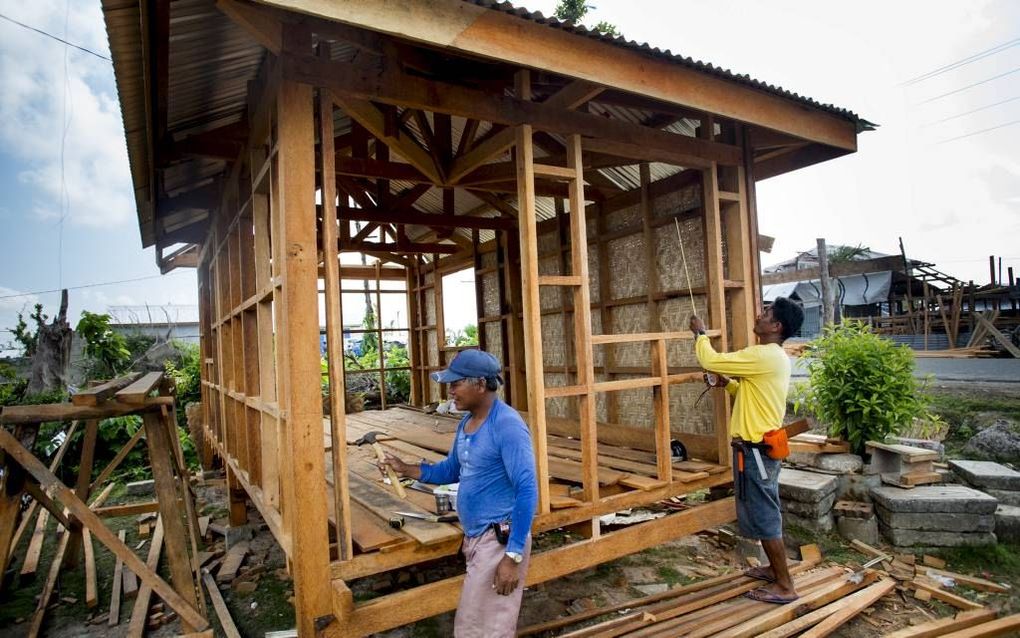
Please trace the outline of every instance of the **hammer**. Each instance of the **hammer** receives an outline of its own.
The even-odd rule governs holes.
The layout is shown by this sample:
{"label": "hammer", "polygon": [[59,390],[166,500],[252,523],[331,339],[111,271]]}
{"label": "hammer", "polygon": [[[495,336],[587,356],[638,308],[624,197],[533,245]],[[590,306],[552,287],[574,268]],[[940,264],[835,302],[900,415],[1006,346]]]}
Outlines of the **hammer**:
{"label": "hammer", "polygon": [[371,444],[379,462],[385,466],[388,477],[397,495],[402,499],[406,499],[406,493],[395,472],[389,465],[385,465],[385,455],[383,450],[377,439],[385,435],[379,432],[373,431],[366,433],[360,438],[353,443],[358,446],[365,444]]}

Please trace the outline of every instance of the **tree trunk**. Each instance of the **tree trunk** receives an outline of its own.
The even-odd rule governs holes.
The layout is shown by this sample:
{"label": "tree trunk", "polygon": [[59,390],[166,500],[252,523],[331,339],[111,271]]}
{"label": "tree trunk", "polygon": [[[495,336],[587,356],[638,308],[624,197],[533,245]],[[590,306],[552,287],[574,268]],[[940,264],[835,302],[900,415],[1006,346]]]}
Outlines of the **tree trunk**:
{"label": "tree trunk", "polygon": [[66,289],[62,291],[60,311],[50,324],[43,324],[39,326],[36,351],[33,356],[27,389],[29,395],[66,388],[72,336],[72,331],[66,319],[68,300],[68,294]]}

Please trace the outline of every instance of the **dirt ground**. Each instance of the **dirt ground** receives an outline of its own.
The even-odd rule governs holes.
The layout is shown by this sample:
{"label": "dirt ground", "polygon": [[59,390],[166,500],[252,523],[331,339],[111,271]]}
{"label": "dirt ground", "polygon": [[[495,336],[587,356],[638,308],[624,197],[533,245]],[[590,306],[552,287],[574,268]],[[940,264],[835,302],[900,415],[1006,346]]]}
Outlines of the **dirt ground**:
{"label": "dirt ground", "polygon": [[[745,568],[732,548],[710,533],[685,538],[526,590],[520,625],[526,626],[597,607],[630,601],[665,587],[675,587]],[[256,530],[247,559],[232,587],[221,587],[231,614],[243,636],[261,636],[270,631],[294,628],[293,585],[286,573],[283,554],[255,511],[249,508],[249,521]],[[100,617],[108,611],[114,558],[99,542],[95,543],[100,601],[95,611],[85,608],[82,568],[63,576],[55,600],[69,596],[78,600],[52,604],[42,633],[59,638],[125,635],[132,601],[122,602],[121,623],[116,627],[87,623],[90,617]],[[947,445],[969,433],[974,423],[992,413],[1020,422],[1020,384],[936,384],[931,388],[938,396],[937,407],[950,426]],[[868,638],[882,636],[898,628],[949,615],[956,610],[935,601],[921,602],[908,592],[898,590],[833,634],[845,638]],[[1001,544],[987,548],[949,549],[927,551],[948,561],[948,569],[1011,584],[1014,592],[1020,590],[1020,547]],[[36,580],[0,594],[0,635],[16,637],[25,635],[57,541],[52,522]],[[357,600],[362,601],[449,575],[464,569],[458,557],[359,580],[350,584]],[[798,557],[797,547],[806,543],[818,543],[826,559],[845,565],[866,560],[837,536],[800,535],[794,530],[787,539],[792,559]],[[381,634],[388,638],[443,637],[452,635],[453,613],[447,613]],[[199,514],[211,515],[214,522],[226,523],[225,494],[222,480],[212,480],[198,486]],[[954,592],[1005,612],[1020,612],[1020,595],[995,595],[960,589]],[[127,543],[133,547],[140,543],[135,517],[106,519],[114,530],[127,529]],[[181,633],[179,623],[173,622],[147,634],[160,638]],[[563,543],[566,534],[560,530],[542,536],[537,545]],[[239,584],[245,581],[255,582],[255,590],[247,594]],[[115,493],[109,504],[128,502],[122,493]],[[215,537],[211,548],[222,547],[222,538]],[[137,551],[144,560],[147,545]],[[18,552],[25,552],[27,537]]]}

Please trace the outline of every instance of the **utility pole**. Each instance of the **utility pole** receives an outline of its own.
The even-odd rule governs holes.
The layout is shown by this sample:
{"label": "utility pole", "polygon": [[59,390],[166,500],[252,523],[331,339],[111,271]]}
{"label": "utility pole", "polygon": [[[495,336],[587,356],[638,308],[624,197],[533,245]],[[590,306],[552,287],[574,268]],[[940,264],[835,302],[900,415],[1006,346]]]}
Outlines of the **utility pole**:
{"label": "utility pole", "polygon": [[823,327],[834,323],[834,297],[829,274],[826,241],[824,238],[817,238],[817,246],[818,260],[820,275],[820,282],[822,301],[822,323]]}

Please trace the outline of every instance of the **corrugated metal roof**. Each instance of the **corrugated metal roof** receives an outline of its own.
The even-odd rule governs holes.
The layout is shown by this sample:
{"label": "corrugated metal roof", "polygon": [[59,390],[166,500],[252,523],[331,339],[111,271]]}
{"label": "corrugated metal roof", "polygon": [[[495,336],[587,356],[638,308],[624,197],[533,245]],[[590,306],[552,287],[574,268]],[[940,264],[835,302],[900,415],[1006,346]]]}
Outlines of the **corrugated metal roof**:
{"label": "corrugated metal roof", "polygon": [[499,2],[492,0],[462,0],[467,3],[502,12],[519,18],[604,42],[659,58],[702,72],[739,83],[829,112],[851,120],[857,125],[858,132],[874,129],[874,124],[863,119],[850,110],[833,105],[819,102],[811,98],[753,78],[746,74],[739,74],[712,64],[673,53],[670,49],[665,50],[619,36],[610,36],[578,24],[544,16],[541,12],[534,12],[522,7],[517,7],[509,2]]}

